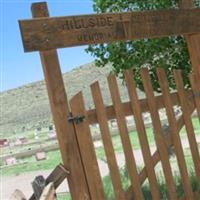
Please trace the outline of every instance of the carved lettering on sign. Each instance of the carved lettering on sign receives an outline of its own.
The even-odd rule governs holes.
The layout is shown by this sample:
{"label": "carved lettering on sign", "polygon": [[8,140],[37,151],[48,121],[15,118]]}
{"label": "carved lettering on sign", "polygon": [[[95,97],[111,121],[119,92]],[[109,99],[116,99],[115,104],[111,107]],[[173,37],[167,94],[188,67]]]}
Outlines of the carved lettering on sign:
{"label": "carved lettering on sign", "polygon": [[115,32],[111,33],[113,32],[104,33],[100,32],[89,33],[89,34],[86,32],[82,34],[77,36],[77,40],[80,42],[92,42],[106,40],[104,39],[116,37],[116,33]]}
{"label": "carved lettering on sign", "polygon": [[46,50],[57,48],[91,44],[106,43],[117,41],[124,41],[145,38],[161,37],[169,35],[192,34],[200,32],[200,9],[194,8],[196,9],[180,10],[150,11],[142,12],[116,13],[92,15],[78,16],[64,17],[42,18],[31,20],[24,20],[20,21],[20,26],[24,44],[25,51]]}
{"label": "carved lettering on sign", "polygon": [[63,30],[69,30],[82,29],[93,28],[97,28],[108,27],[113,26],[113,18],[110,16],[106,17],[99,17],[83,18],[75,19],[77,18],[70,19],[65,21],[62,27]]}

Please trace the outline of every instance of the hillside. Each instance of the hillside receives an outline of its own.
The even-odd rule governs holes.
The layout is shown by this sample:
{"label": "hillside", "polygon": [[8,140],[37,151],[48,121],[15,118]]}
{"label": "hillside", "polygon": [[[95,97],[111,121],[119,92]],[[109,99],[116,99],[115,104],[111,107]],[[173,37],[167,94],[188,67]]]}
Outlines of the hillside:
{"label": "hillside", "polygon": [[[34,129],[40,126],[45,127],[52,123],[52,119],[46,88],[44,81],[40,81],[29,84],[23,86],[15,89],[0,93],[1,104],[2,108],[2,115],[0,123],[0,136],[5,135],[3,136],[23,131]],[[110,72],[111,67],[107,66],[103,68],[97,68],[93,63],[89,63],[91,64],[84,65],[71,71],[67,73],[63,74],[64,81],[66,88],[67,94],[69,99],[79,91],[83,91],[87,108],[92,108],[93,106],[89,85],[95,81],[99,80],[101,86],[104,99],[106,105],[110,104],[110,98],[108,88],[106,81],[106,77]],[[120,89],[122,96],[123,100],[127,99],[126,93],[126,89],[121,84]]]}

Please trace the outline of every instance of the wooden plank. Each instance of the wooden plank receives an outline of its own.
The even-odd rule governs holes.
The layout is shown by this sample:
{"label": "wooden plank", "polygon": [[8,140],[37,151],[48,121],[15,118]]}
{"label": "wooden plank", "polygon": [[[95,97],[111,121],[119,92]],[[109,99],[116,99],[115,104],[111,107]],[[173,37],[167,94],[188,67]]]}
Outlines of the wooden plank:
{"label": "wooden plank", "polygon": [[188,45],[188,49],[190,54],[191,61],[194,72],[198,74],[200,78],[200,34],[192,34],[187,36],[186,35],[186,40]]}
{"label": "wooden plank", "polygon": [[160,120],[158,111],[156,107],[156,102],[155,102],[153,90],[150,77],[148,70],[149,69],[144,68],[142,69],[141,70],[141,74],[144,88],[149,107],[152,120],[152,122],[155,132],[155,139],[158,150],[160,154],[161,161],[164,174],[165,175],[166,183],[168,190],[168,195],[170,199],[177,199],[176,188],[175,183],[173,179],[173,176],[171,167],[169,159],[169,156],[166,143],[165,142],[162,127]]}
{"label": "wooden plank", "polygon": [[[68,123],[67,118],[69,114],[69,110],[67,97],[65,92],[64,83],[62,78],[62,74],[60,68],[58,57],[56,50],[52,50],[50,51],[40,52],[41,61],[45,77],[50,104],[57,135],[58,140],[63,162],[65,167],[70,173],[67,177],[72,199],[81,200],[84,198],[90,199],[90,196],[87,185],[84,170],[82,164],[79,150],[76,137],[75,136],[75,131],[72,123]],[[44,17],[48,17],[48,9],[46,3],[36,3],[32,5],[32,11],[33,17],[40,17],[41,20],[43,16]]]}
{"label": "wooden plank", "polygon": [[109,77],[108,75],[108,83],[111,95],[112,100],[114,107],[116,115],[117,122],[119,129],[121,139],[125,157],[127,167],[131,183],[133,191],[134,191],[135,199],[141,200],[144,199],[140,184],[139,176],[137,172],[137,167],[136,162],[134,157],[132,148],[130,140],[128,133],[125,116],[123,112],[122,105],[116,78],[112,73]]}
{"label": "wooden plank", "polygon": [[[193,200],[199,200],[200,199],[200,195],[199,192],[194,192],[193,195],[194,196]],[[187,198],[183,197],[181,198],[179,199],[181,200],[189,200]]]}
{"label": "wooden plank", "polygon": [[172,142],[174,146],[175,152],[177,159],[180,172],[182,178],[183,186],[185,193],[186,200],[187,199],[193,199],[193,193],[187,169],[186,163],[184,158],[184,154],[181,142],[181,139],[178,130],[177,122],[174,111],[172,102],[170,96],[169,86],[164,69],[160,68],[158,70],[157,68],[157,73],[159,81],[159,85],[160,85],[163,96],[163,100],[165,105],[166,113],[167,115],[170,128],[170,133],[172,137]]}
{"label": "wooden plank", "polygon": [[188,47],[189,52],[192,65],[192,67],[195,73],[197,73],[199,76],[200,78],[200,54],[199,56],[200,52],[200,34],[189,34],[191,35],[186,35],[186,39]]}
{"label": "wooden plank", "polygon": [[195,192],[194,195],[194,200],[199,200],[200,199],[200,195],[199,192]]}
{"label": "wooden plank", "polygon": [[139,139],[143,156],[147,174],[150,186],[151,192],[153,199],[160,199],[160,194],[157,181],[155,172],[153,162],[151,155],[150,149],[147,137],[143,119],[140,105],[136,89],[135,83],[133,80],[133,73],[130,69],[129,71],[125,71],[125,75],[126,85],[128,90],[129,96],[131,103],[131,107],[135,121]]}
{"label": "wooden plank", "polygon": [[[93,110],[88,110],[87,113],[88,119],[90,124],[94,124],[98,122],[96,113],[96,109],[91,109]],[[130,102],[124,102],[126,103],[122,103],[122,108],[125,115],[126,116],[132,115],[131,104]],[[108,120],[114,119],[116,118],[115,115],[114,107],[112,106],[108,106],[104,109],[106,109],[106,112]],[[148,112],[149,110],[148,104],[146,99],[143,99],[139,100],[139,101],[141,109],[141,112]],[[156,96],[155,98],[157,109],[163,108],[164,107],[164,103],[162,97],[162,95],[158,95],[160,96]],[[172,93],[170,94],[172,101],[173,105],[178,105],[180,104],[177,93]],[[189,99],[187,100],[192,102],[190,103],[194,103],[191,101],[193,100],[188,98],[189,97],[193,95],[192,91],[190,90],[189,89],[186,93],[187,98]]]}
{"label": "wooden plank", "polygon": [[[198,34],[193,34],[185,35],[189,52],[192,65],[194,72],[198,74],[200,78],[200,32],[196,33]],[[191,8],[192,9],[195,5],[193,0],[180,0],[180,8],[185,9]]]}
{"label": "wooden plank", "polygon": [[46,184],[51,183],[49,182],[53,182],[54,184],[55,189],[59,188],[58,187],[64,180],[67,176],[68,173],[69,175],[69,171],[66,170],[62,164],[59,164],[46,179]]}
{"label": "wooden plank", "polygon": [[44,18],[31,20],[20,20],[19,23],[20,27],[25,51],[29,51],[48,50],[58,48],[81,45],[105,43],[116,41],[123,41],[137,39],[157,37],[172,35],[178,35],[196,33],[200,32],[200,8],[195,8],[193,9],[189,9],[179,10],[175,9],[167,10],[150,11],[136,12],[116,13],[88,15],[65,17]]}
{"label": "wooden plank", "polygon": [[179,7],[183,9],[186,9],[190,8],[194,6],[194,4],[193,0],[179,0]]}
{"label": "wooden plank", "polygon": [[[103,186],[99,169],[95,152],[92,138],[89,126],[89,123],[87,122],[87,118],[85,118],[84,121],[80,122],[74,122],[75,129],[76,131],[76,135],[78,142],[82,160],[84,167],[87,179],[87,181],[89,189],[91,195],[91,199],[96,200],[104,200],[105,198]],[[81,92],[76,95],[70,100],[70,104],[72,111],[72,117],[80,116],[84,116],[86,117],[86,110],[85,110],[83,97]]]}
{"label": "wooden plank", "polygon": [[181,71],[182,70],[174,70],[174,76],[179,97],[183,114],[183,118],[184,120],[185,126],[187,133],[191,151],[194,164],[194,166],[197,178],[200,180],[200,157],[198,149],[198,145],[196,140],[194,131],[191,119],[191,115],[189,113],[188,105],[187,100],[185,96],[185,92],[184,87]]}
{"label": "wooden plank", "polygon": [[[60,184],[65,180],[63,179],[66,179],[68,173],[69,175],[69,171],[66,170],[62,164],[60,164],[57,166],[56,167],[46,179],[45,181],[45,185],[50,184],[48,183],[53,182],[54,184],[54,188],[57,189]],[[28,199],[31,200],[35,200],[36,198],[34,194]]]}
{"label": "wooden plank", "polygon": [[191,75],[190,73],[190,80],[194,96],[195,103],[199,119],[200,121],[200,84],[199,75],[197,74],[192,73]]}
{"label": "wooden plank", "polygon": [[101,134],[103,142],[106,155],[109,169],[110,169],[110,173],[112,181],[115,194],[115,199],[118,200],[125,200],[125,194],[123,190],[121,180],[119,171],[115,154],[113,147],[112,140],[110,134],[108,123],[107,121],[108,121],[106,114],[105,106],[104,105],[102,96],[98,82],[95,82],[95,83],[91,85],[91,89],[94,102],[96,109],[99,126],[100,126]]}

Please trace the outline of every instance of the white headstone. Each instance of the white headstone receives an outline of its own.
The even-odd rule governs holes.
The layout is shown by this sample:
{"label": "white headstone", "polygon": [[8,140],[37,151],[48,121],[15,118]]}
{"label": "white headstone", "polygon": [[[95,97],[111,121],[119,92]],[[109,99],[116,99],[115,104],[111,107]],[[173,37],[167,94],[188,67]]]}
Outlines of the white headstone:
{"label": "white headstone", "polygon": [[10,166],[13,165],[17,164],[17,161],[15,157],[10,157],[6,159],[6,165]]}
{"label": "white headstone", "polygon": [[42,160],[46,160],[46,153],[44,152],[37,152],[35,156],[36,156],[36,160],[38,161]]}

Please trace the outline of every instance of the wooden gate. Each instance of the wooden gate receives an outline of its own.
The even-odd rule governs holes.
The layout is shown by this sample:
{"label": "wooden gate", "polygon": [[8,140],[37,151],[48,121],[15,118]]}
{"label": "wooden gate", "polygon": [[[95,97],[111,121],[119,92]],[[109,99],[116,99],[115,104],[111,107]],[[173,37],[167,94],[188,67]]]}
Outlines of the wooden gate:
{"label": "wooden gate", "polygon": [[[194,199],[183,150],[179,133],[182,127],[185,126],[194,165],[196,176],[200,182],[200,158],[198,145],[195,136],[194,130],[191,119],[191,115],[196,107],[200,117],[200,109],[199,105],[200,79],[195,79],[195,75],[191,75],[191,82],[193,86],[193,90],[185,90],[180,70],[174,71],[174,77],[176,84],[177,92],[170,93],[165,72],[161,67],[157,72],[162,93],[161,95],[155,96],[152,88],[150,76],[147,69],[141,69],[141,75],[146,95],[145,99],[139,100],[135,84],[133,80],[133,74],[131,70],[124,73],[130,101],[123,104],[120,96],[116,78],[113,74],[108,77],[108,83],[112,100],[113,106],[105,106],[103,100],[99,84],[97,81],[91,85],[91,90],[95,107],[93,110],[86,110],[84,103],[83,94],[80,92],[71,99],[70,104],[72,112],[72,117],[76,131],[75,131],[78,142],[91,197],[93,199],[105,199],[104,191],[96,156],[90,129],[89,125],[98,123],[101,131],[101,135],[108,165],[115,195],[115,199],[119,200],[132,199],[144,199],[142,188],[142,184],[148,179],[152,197],[154,199],[162,199],[160,193],[156,176],[155,166],[161,162],[168,191],[168,199],[179,199],[176,192],[175,180],[173,176],[173,171],[170,162],[169,148],[173,145],[179,168],[184,190],[185,200]],[[128,172],[131,185],[128,191],[123,190],[120,174],[116,158],[108,123],[109,119],[116,119],[118,125]],[[130,141],[126,120],[126,116],[134,115],[138,136],[140,143],[145,166],[142,170],[138,173],[136,160],[133,153],[133,147]],[[151,156],[150,147],[148,141],[142,114],[144,112],[150,112],[151,117],[154,130],[154,134],[157,148],[155,152]],[[165,108],[170,129],[166,135],[162,126],[159,114],[159,109]],[[176,120],[174,105],[181,107],[182,115]]]}
{"label": "wooden gate", "polygon": [[[154,168],[161,161],[168,192],[169,199],[178,199],[175,186],[173,174],[169,160],[168,148],[174,146],[183,185],[186,200],[195,199],[190,184],[179,133],[184,124],[187,131],[196,176],[200,181],[200,162],[198,148],[191,120],[191,115],[196,108],[200,117],[199,83],[200,71],[200,61],[199,57],[200,47],[200,8],[193,8],[193,0],[180,0],[180,9],[156,11],[117,13],[67,17],[49,17],[47,3],[36,3],[32,4],[33,19],[19,21],[25,51],[40,51],[40,55],[55,125],[63,163],[68,172],[67,177],[71,194],[73,200],[105,200],[105,196],[91,135],[89,125],[96,123],[100,126],[102,138],[116,199],[120,200],[127,199],[144,199],[141,187],[145,180],[149,181],[152,197],[156,200],[161,199],[158,187],[158,182]],[[122,41],[145,38],[159,37],[184,34],[187,42],[194,73],[190,78],[192,85],[192,90],[185,91],[180,71],[175,71],[174,76],[178,92],[170,93],[165,73],[162,69],[158,69],[158,75],[162,92],[160,96],[154,96],[148,71],[144,69],[140,70],[147,99],[138,100],[132,72],[125,71],[126,82],[130,101],[125,103],[121,101],[115,75],[109,75],[108,80],[113,106],[105,107],[98,83],[94,83],[91,88],[95,106],[94,110],[86,110],[84,104],[82,93],[78,93],[69,103],[66,94],[56,50],[57,48],[90,44],[95,44],[107,42]],[[126,192],[123,189],[108,125],[109,119],[116,119],[118,125],[131,186]],[[125,117],[130,115],[134,115],[145,166],[138,174],[137,165],[130,141]],[[150,149],[142,116],[142,112],[150,112],[154,129],[157,149],[152,156]],[[164,136],[158,112],[160,108],[165,108],[170,128],[169,134]],[[177,120],[173,108],[174,104],[182,107],[182,116]],[[101,23],[102,19],[105,23]]]}

